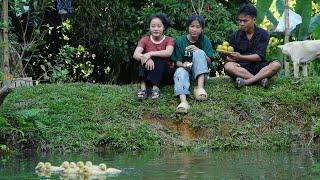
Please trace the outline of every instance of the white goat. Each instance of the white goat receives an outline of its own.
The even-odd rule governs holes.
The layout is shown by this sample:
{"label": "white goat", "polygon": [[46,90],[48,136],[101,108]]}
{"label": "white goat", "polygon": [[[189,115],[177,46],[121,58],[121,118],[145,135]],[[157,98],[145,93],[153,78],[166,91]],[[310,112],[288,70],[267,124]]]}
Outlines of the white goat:
{"label": "white goat", "polygon": [[299,73],[299,64],[303,64],[303,75],[306,76],[308,75],[307,65],[307,61],[308,62],[320,57],[320,40],[306,40],[304,41],[297,41],[286,43],[288,44],[278,46],[282,51],[284,54],[289,56],[293,63],[294,71],[294,77],[298,79]]}

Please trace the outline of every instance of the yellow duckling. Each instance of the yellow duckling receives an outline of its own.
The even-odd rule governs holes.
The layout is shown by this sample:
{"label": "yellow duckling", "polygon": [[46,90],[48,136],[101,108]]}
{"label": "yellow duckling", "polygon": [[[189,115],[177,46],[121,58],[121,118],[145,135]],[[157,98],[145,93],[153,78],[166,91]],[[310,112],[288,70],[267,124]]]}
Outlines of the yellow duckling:
{"label": "yellow duckling", "polygon": [[93,165],[91,161],[86,161],[85,164],[88,168],[89,167]]}
{"label": "yellow duckling", "polygon": [[69,166],[70,164],[70,168],[74,168],[74,169],[78,168],[75,162],[70,162]]}
{"label": "yellow duckling", "polygon": [[74,174],[78,173],[79,169],[79,166],[78,168],[75,162],[71,162],[70,161],[69,166],[68,168],[64,170],[64,172],[70,174]]}
{"label": "yellow duckling", "polygon": [[78,174],[77,168],[74,168],[75,164],[74,162],[68,163],[70,162],[66,161],[64,162],[63,162],[61,166],[64,168],[64,172],[62,176],[62,179],[68,180],[75,179],[79,179]]}
{"label": "yellow duckling", "polygon": [[62,168],[66,169],[70,167],[70,165],[68,161],[64,161],[60,166]]}
{"label": "yellow duckling", "polygon": [[96,165],[92,165],[94,164],[90,161],[86,161],[85,166],[86,166],[91,169],[95,170],[99,170],[100,169],[99,166]]}
{"label": "yellow duckling", "polygon": [[85,166],[83,162],[82,161],[78,161],[77,164],[78,169],[78,173],[83,173],[83,171]]}
{"label": "yellow duckling", "polygon": [[35,168],[35,169],[37,172],[41,172],[45,171],[45,164],[43,162],[39,162]]}
{"label": "yellow duckling", "polygon": [[99,164],[99,166],[100,170],[108,174],[116,174],[121,173],[121,170],[114,168],[107,168],[106,164],[103,163]]}
{"label": "yellow duckling", "polygon": [[86,178],[92,175],[93,173],[91,169],[89,167],[85,166],[84,165],[83,174],[85,178]]}
{"label": "yellow duckling", "polygon": [[80,169],[81,166],[83,169],[84,165],[83,161],[79,161],[78,160],[77,165]]}
{"label": "yellow duckling", "polygon": [[56,166],[52,166],[50,162],[46,162],[44,165],[45,167],[45,171],[48,172],[62,172],[65,170],[63,168]]}
{"label": "yellow duckling", "polygon": [[106,172],[101,170],[102,169],[94,169],[87,166],[85,166],[84,169],[83,173],[84,177],[89,177],[90,175],[90,177],[103,175],[107,174]]}
{"label": "yellow duckling", "polygon": [[107,167],[105,163],[100,163],[99,165],[99,169],[103,171],[106,171],[107,169]]}

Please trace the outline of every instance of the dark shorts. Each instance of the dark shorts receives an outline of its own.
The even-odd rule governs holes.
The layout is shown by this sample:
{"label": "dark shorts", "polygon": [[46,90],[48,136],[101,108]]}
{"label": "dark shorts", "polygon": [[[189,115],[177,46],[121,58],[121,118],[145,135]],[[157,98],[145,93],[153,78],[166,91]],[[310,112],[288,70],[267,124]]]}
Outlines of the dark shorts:
{"label": "dark shorts", "polygon": [[161,58],[156,57],[152,57],[153,61],[154,61],[155,69],[150,71],[147,70],[143,65],[139,64],[139,77],[147,81],[147,83],[150,82],[150,83],[159,87],[163,85],[173,84],[173,75],[175,70],[173,68],[169,67],[168,61]]}
{"label": "dark shorts", "polygon": [[260,61],[255,63],[251,63],[243,62],[239,63],[241,67],[245,69],[251,73],[251,74],[255,75],[263,68],[269,64],[269,62],[265,61]]}

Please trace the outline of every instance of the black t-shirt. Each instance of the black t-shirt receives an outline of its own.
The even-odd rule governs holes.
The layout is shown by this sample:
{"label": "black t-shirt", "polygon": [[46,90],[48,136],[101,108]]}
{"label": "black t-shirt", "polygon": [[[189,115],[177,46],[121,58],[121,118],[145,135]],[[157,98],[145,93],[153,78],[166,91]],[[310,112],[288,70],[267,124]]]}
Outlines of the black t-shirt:
{"label": "black t-shirt", "polygon": [[268,32],[263,29],[260,28],[255,26],[254,33],[250,41],[249,39],[248,39],[245,31],[239,30],[233,32],[230,38],[230,45],[235,48],[234,49],[235,52],[238,52],[243,55],[247,55],[256,54],[260,56],[262,61],[265,61],[266,54],[266,50],[268,45],[269,40],[269,36]]}

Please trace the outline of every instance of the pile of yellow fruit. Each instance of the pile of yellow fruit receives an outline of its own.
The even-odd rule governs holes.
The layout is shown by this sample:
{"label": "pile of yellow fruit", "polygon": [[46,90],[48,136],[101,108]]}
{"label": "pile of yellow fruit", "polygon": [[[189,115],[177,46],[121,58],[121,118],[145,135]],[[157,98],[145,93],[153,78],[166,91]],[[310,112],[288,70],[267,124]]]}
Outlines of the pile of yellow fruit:
{"label": "pile of yellow fruit", "polygon": [[216,50],[218,51],[222,51],[233,52],[234,50],[234,48],[228,44],[230,43],[226,41],[225,41],[221,44],[223,45],[218,45]]}

